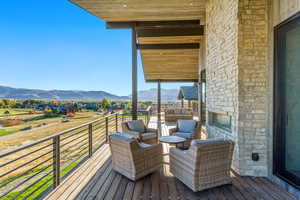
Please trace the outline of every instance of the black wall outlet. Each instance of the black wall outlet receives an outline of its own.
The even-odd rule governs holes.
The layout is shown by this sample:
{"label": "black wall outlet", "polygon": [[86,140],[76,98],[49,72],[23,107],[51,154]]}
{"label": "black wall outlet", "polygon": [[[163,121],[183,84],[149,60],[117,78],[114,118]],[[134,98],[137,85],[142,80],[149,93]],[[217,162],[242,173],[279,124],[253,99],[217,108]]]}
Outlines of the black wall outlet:
{"label": "black wall outlet", "polygon": [[259,154],[257,153],[252,153],[252,160],[254,161],[258,161],[259,159]]}

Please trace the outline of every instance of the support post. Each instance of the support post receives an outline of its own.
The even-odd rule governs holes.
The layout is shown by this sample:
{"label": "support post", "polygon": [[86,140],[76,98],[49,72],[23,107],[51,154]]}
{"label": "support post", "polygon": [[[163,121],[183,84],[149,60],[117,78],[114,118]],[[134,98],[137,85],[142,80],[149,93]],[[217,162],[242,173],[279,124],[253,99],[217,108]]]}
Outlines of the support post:
{"label": "support post", "polygon": [[116,113],[115,124],[116,122],[116,132],[118,132],[118,113]]}
{"label": "support post", "polygon": [[53,138],[53,177],[54,187],[56,188],[60,183],[60,136],[58,135]]}
{"label": "support post", "polygon": [[181,108],[184,108],[184,101],[182,97],[181,102]]}
{"label": "support post", "polygon": [[93,144],[92,137],[93,139],[92,132],[92,124],[89,124],[88,129],[88,138],[89,152],[89,157],[92,157],[93,151]]}
{"label": "support post", "polygon": [[192,101],[188,100],[188,108],[191,108],[191,102]]}
{"label": "support post", "polygon": [[137,54],[136,37],[136,31],[134,26],[132,29],[132,119],[135,120],[137,119],[137,104],[138,100],[137,93]]}
{"label": "support post", "polygon": [[108,117],[106,117],[105,119],[105,123],[106,137],[106,143],[108,143]]}
{"label": "support post", "polygon": [[198,93],[199,94],[198,99],[199,99],[198,103],[199,103],[198,107],[199,119],[200,135],[200,139],[202,139],[201,136],[202,138],[201,129],[202,131],[203,121],[203,105],[202,107],[203,97],[202,92],[203,88],[201,87],[203,87],[202,80],[202,76],[201,76],[198,90],[199,90]]}
{"label": "support post", "polygon": [[158,133],[160,137],[162,133],[161,130],[161,83],[159,79],[157,89],[157,118],[158,118],[157,122],[158,124],[157,123]]}

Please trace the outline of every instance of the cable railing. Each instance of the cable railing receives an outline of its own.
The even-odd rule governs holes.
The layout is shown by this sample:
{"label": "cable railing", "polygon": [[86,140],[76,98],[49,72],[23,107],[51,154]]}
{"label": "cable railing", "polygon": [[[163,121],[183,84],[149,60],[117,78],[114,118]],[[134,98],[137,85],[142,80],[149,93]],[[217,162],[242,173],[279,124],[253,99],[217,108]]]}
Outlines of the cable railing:
{"label": "cable railing", "polygon": [[[41,199],[46,196],[49,192],[59,186],[63,180],[96,152],[102,145],[108,142],[108,138],[110,134],[121,131],[121,123],[132,119],[131,114],[112,114],[84,124],[55,134],[38,140],[24,145],[0,154],[0,199],[10,200],[11,199]],[[138,119],[142,119],[147,125],[150,120],[150,113],[138,115]]]}

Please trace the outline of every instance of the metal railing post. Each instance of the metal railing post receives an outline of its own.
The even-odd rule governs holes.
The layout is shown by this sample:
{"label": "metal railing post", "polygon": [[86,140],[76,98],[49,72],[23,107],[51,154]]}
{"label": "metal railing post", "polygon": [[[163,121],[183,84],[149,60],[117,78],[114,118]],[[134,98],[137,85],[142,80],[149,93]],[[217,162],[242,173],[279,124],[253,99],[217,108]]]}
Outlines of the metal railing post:
{"label": "metal railing post", "polygon": [[116,119],[115,117],[116,123],[116,132],[118,132],[118,114],[116,114]]}
{"label": "metal railing post", "polygon": [[54,187],[57,187],[60,183],[60,136],[58,135],[53,138],[53,177]]}
{"label": "metal railing post", "polygon": [[106,136],[106,143],[108,143],[108,117],[105,118],[105,122]]}
{"label": "metal railing post", "polygon": [[150,118],[149,112],[150,113],[148,110],[147,115],[147,125],[149,124]]}
{"label": "metal railing post", "polygon": [[92,157],[93,151],[93,131],[92,127],[93,128],[92,124],[89,124],[88,129],[88,138],[89,152],[89,157]]}

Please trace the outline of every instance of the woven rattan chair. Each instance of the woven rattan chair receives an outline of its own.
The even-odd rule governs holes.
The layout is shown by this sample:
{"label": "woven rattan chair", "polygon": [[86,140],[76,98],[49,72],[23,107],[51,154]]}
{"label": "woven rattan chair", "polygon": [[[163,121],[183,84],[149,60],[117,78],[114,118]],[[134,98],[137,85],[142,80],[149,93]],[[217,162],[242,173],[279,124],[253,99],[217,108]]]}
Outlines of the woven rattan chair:
{"label": "woven rattan chair", "polygon": [[152,144],[157,143],[158,139],[158,134],[156,129],[147,128],[142,120],[134,120],[130,121],[124,122],[122,124],[122,132],[132,136],[139,140],[137,141],[144,142],[150,144]]}
{"label": "woven rattan chair", "polygon": [[224,139],[209,139],[207,140],[193,140],[189,149],[185,151],[175,148],[174,147],[170,148],[170,172],[187,186],[195,192],[231,183],[230,172],[234,147],[234,142]]}
{"label": "woven rattan chair", "polygon": [[134,181],[143,177],[161,168],[163,159],[162,154],[162,145],[160,144],[151,145],[143,143],[139,143],[134,137],[124,134],[117,133],[110,136],[109,139],[112,156],[113,169],[121,174]]}
{"label": "woven rattan chair", "polygon": [[197,137],[200,132],[200,123],[194,120],[178,120],[176,124],[176,127],[169,130],[169,135],[172,135],[185,138],[187,140],[184,142],[184,146],[181,148],[188,149],[192,140],[197,138]]}

